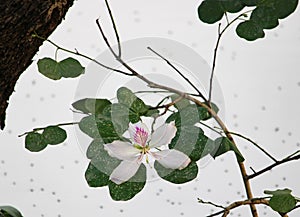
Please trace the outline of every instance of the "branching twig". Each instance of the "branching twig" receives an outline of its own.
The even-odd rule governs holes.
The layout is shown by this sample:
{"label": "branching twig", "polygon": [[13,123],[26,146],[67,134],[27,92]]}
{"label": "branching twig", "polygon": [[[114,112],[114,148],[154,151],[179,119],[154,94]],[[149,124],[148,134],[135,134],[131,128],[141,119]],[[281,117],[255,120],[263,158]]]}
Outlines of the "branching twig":
{"label": "branching twig", "polygon": [[189,83],[192,88],[194,88],[194,89],[205,102],[207,102],[207,100],[201,92],[187,77],[173,64],[166,58],[154,50],[150,47],[147,47],[147,49],[148,49],[156,55],[162,59],[173,69],[188,83]]}
{"label": "branching twig", "polygon": [[264,173],[273,169],[273,168],[285,163],[295,160],[299,160],[300,158],[300,153],[299,155],[295,155],[294,157],[294,155],[291,157],[287,157],[280,161],[278,161],[266,167],[265,168],[260,170],[261,171],[256,171],[258,172],[251,174],[253,175],[248,175],[247,179],[249,180],[258,176]]}
{"label": "branching twig", "polygon": [[242,201],[237,201],[233,203],[226,207],[222,210],[213,214],[206,216],[208,217],[212,217],[217,216],[223,214],[222,217],[224,217],[228,216],[228,215],[232,209],[234,209],[240,206],[247,205],[256,204],[260,204],[269,205],[269,201],[264,198],[254,198],[250,199]]}
{"label": "branching twig", "polygon": [[[234,19],[230,22],[227,20],[227,24],[222,31],[221,29],[220,31],[221,24],[219,24],[218,29],[218,36],[214,51],[213,58],[213,60],[211,74],[209,86],[209,95],[208,102],[211,102],[212,94],[213,85],[213,81],[215,70],[217,57],[217,53],[219,49],[219,47],[220,41],[225,31],[236,21],[241,17],[245,15],[247,13],[251,12],[252,10],[245,12],[241,14]],[[227,14],[226,15],[226,20],[227,18],[228,20]]]}

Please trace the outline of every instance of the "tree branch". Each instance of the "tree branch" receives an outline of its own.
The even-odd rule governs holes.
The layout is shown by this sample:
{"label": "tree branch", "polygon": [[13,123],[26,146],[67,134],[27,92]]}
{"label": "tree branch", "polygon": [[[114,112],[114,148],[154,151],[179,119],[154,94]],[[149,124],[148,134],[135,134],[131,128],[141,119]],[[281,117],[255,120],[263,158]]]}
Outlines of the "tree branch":
{"label": "tree branch", "polygon": [[14,91],[15,85],[20,76],[32,62],[32,59],[42,44],[42,40],[33,39],[31,35],[35,32],[39,32],[43,37],[48,38],[50,35],[62,21],[69,8],[73,5],[73,0],[58,0],[52,1],[38,0],[34,1],[13,0],[1,0],[0,9],[1,13],[0,14],[0,57],[1,55],[0,65],[0,128],[4,130],[5,122],[6,110],[8,106],[8,102],[9,98]]}

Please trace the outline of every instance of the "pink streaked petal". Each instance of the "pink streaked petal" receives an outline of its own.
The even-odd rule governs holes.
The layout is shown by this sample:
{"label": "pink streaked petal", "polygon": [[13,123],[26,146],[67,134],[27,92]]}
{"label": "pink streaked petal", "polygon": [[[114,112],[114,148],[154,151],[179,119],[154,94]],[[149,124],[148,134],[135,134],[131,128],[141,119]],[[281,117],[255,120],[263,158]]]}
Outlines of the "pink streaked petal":
{"label": "pink streaked petal", "polygon": [[191,161],[189,157],[185,154],[184,153],[174,149],[169,149],[171,150],[165,150],[152,153],[152,154],[157,161],[162,165],[167,168],[174,169],[179,169],[179,170],[183,169],[188,166]]}
{"label": "pink streaked petal", "polygon": [[110,156],[121,160],[131,160],[131,159],[136,157],[140,152],[137,148],[133,147],[133,145],[127,142],[119,141],[115,141],[113,142],[108,144],[104,144],[104,148],[108,153]]}
{"label": "pink streaked petal", "polygon": [[132,160],[134,161],[123,161],[115,168],[110,176],[110,180],[118,185],[119,185],[127,181],[136,174],[136,173],[140,166],[140,162],[136,160]]}
{"label": "pink streaked petal", "polygon": [[131,141],[134,143],[136,143],[143,147],[145,146],[148,140],[149,135],[149,131],[146,125],[140,121],[139,122],[134,124],[130,123],[129,124],[129,130],[128,128],[130,135]]}
{"label": "pink streaked petal", "polygon": [[151,137],[150,148],[158,147],[165,145],[168,145],[174,137],[176,133],[177,129],[173,120],[172,122],[168,124],[164,124],[154,131]]}

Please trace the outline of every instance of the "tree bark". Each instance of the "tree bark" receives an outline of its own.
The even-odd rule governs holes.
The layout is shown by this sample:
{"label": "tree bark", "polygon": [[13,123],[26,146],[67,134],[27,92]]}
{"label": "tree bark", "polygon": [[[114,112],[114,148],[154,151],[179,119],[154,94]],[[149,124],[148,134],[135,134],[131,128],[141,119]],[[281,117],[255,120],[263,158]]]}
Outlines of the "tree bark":
{"label": "tree bark", "polygon": [[32,38],[32,34],[37,33],[47,39],[61,22],[69,8],[73,5],[73,0],[1,0],[0,7],[0,56],[1,60],[0,65],[0,128],[3,130],[5,126],[5,122],[6,110],[8,106],[8,101],[14,90],[15,85],[19,77],[32,62],[32,58],[37,52],[43,41],[36,38]]}

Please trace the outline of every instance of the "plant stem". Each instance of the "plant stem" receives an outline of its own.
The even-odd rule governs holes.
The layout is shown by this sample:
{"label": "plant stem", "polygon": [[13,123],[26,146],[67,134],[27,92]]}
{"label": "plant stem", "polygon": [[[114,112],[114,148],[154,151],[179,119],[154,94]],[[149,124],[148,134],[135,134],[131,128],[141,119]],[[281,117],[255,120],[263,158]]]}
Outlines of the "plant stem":
{"label": "plant stem", "polygon": [[228,216],[228,215],[232,209],[234,209],[240,206],[246,205],[250,205],[259,204],[269,205],[269,201],[264,198],[254,198],[250,199],[242,201],[237,201],[231,204],[222,210],[213,214],[212,214],[206,217],[212,217],[217,216],[221,214],[223,214],[222,217],[224,217]]}
{"label": "plant stem", "polygon": [[[32,132],[34,132],[38,131],[43,130],[48,127],[48,126],[46,127],[34,128],[32,131],[26,132],[20,135],[17,136],[20,137],[21,137],[28,134]],[[53,126],[65,126],[79,124],[79,122],[71,122],[67,123],[62,123],[54,125],[50,125]]]}

